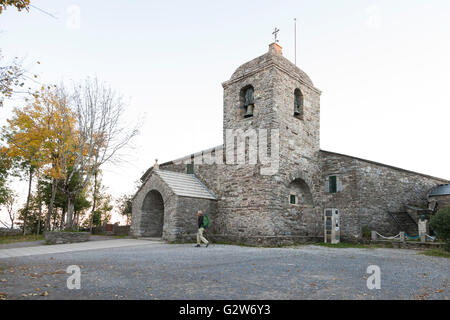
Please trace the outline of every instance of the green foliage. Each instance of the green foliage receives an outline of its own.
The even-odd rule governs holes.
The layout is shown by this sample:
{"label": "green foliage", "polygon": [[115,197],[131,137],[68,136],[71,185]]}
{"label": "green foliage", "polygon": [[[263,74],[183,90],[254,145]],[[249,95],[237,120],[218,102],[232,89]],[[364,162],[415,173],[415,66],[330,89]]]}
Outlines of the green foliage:
{"label": "green foliage", "polygon": [[37,241],[42,240],[44,239],[42,235],[15,235],[11,236],[0,236],[0,244],[6,244],[19,242],[32,241]]}
{"label": "green foliage", "polygon": [[11,162],[8,158],[6,154],[7,153],[3,151],[1,147],[0,148],[0,205],[5,204],[8,199],[8,198],[12,191],[9,188],[7,184],[7,179],[9,174],[9,170],[11,166]]}
{"label": "green foliage", "polygon": [[111,212],[113,208],[112,204],[111,203],[111,196],[108,194],[101,194],[97,195],[98,199],[97,200],[98,204],[96,209],[94,213],[93,221],[93,225],[94,227],[98,227],[109,221],[111,218]]}
{"label": "green foliage", "polygon": [[124,194],[116,201],[118,208],[118,212],[122,215],[127,217],[127,223],[128,223],[131,217],[132,211],[132,201],[133,195],[130,195]]}
{"label": "green foliage", "polygon": [[446,258],[450,258],[450,252],[445,251],[440,249],[430,249],[432,250],[428,250],[420,252],[420,254],[422,254],[428,256],[441,257]]}
{"label": "green foliage", "polygon": [[380,248],[381,246],[379,245],[354,243],[349,243],[341,242],[336,244],[326,243],[317,243],[316,245],[332,248],[364,248],[369,249]]}
{"label": "green foliage", "polygon": [[[32,194],[30,197],[30,201],[28,210],[28,214],[26,216],[26,221],[25,225],[28,233],[35,233],[37,230],[39,234],[43,233],[44,229],[45,214],[42,212],[40,212],[40,206],[39,201],[37,196]],[[26,209],[25,206],[18,210],[19,215],[18,216],[18,220],[21,221],[16,224],[23,227],[24,218]],[[39,224],[39,231],[37,229]]]}
{"label": "green foliage", "polygon": [[370,239],[371,237],[371,231],[369,227],[370,226],[364,225],[362,228],[362,237],[365,239]]}
{"label": "green foliage", "polygon": [[448,208],[443,208],[438,211],[435,215],[433,215],[430,221],[430,227],[436,234],[438,238],[446,242],[445,249],[450,252],[450,207],[446,207]]}

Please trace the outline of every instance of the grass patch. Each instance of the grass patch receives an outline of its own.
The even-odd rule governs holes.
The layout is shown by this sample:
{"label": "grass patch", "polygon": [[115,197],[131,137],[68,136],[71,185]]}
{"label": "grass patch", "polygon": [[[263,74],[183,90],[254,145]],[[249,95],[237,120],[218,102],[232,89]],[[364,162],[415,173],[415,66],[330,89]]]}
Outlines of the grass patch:
{"label": "grass patch", "polygon": [[15,235],[13,236],[0,236],[0,244],[7,244],[19,242],[34,241],[44,240],[44,236],[42,235]]}
{"label": "grass patch", "polygon": [[441,257],[446,258],[450,258],[450,252],[446,251],[442,249],[432,249],[428,250],[420,252],[420,254],[422,254],[428,256]]}
{"label": "grass patch", "polygon": [[371,249],[379,248],[383,247],[377,244],[367,244],[353,243],[349,243],[341,242],[336,244],[326,243],[315,243],[315,245],[332,248],[360,248]]}
{"label": "grass patch", "polygon": [[122,239],[125,238],[130,237],[126,234],[122,234],[124,235],[113,235],[114,238]]}

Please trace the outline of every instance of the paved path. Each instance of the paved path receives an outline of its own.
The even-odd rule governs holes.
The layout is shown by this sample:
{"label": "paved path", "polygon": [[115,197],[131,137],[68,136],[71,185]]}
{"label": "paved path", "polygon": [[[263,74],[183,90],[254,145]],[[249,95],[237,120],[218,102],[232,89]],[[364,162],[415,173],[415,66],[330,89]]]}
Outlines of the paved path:
{"label": "paved path", "polygon": [[[13,299],[229,299],[440,299],[445,300],[450,298],[450,259],[420,255],[417,251],[400,249],[338,249],[315,246],[301,246],[293,248],[258,248],[224,245],[196,248],[190,244],[168,244],[155,241],[127,239],[69,245],[45,246],[46,250],[60,248],[66,248],[58,253],[37,252],[33,255],[0,259],[0,298]],[[77,264],[81,271],[81,290],[71,290],[67,289],[67,267]],[[381,268],[381,290],[369,290],[366,285],[368,276],[367,269],[372,264]]]}
{"label": "paved path", "polygon": [[131,246],[148,245],[152,243],[158,243],[160,242],[146,240],[124,239],[118,239],[116,240],[103,240],[69,244],[51,245],[43,245],[27,247],[23,247],[0,249],[0,259],[28,256],[48,254],[65,253],[70,252],[114,248]]}

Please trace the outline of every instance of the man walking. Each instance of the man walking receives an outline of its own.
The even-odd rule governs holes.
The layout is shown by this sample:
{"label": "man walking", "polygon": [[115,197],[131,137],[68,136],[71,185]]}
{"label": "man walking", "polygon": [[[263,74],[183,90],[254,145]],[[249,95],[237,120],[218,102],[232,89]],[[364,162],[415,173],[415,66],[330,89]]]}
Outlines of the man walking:
{"label": "man walking", "polygon": [[197,243],[196,247],[200,247],[200,240],[206,244],[206,247],[210,246],[209,245],[209,243],[207,239],[203,236],[204,228],[204,218],[203,213],[200,209],[197,214],[198,218],[198,226],[197,239]]}

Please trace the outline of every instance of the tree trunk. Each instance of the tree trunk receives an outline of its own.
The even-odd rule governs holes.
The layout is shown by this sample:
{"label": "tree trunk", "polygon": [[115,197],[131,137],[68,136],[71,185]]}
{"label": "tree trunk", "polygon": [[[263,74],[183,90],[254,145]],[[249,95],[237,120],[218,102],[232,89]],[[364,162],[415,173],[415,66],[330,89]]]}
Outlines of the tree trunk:
{"label": "tree trunk", "polygon": [[58,208],[54,208],[57,209],[53,211],[57,211],[53,213],[53,225],[52,230],[56,230],[55,229],[57,226],[57,222]]}
{"label": "tree trunk", "polygon": [[26,204],[23,221],[23,235],[27,234],[26,233],[26,222],[28,215],[30,198],[31,196],[31,191],[33,172],[33,167],[30,167],[29,172],[29,183],[27,199]]}
{"label": "tree trunk", "polygon": [[60,226],[60,228],[62,231],[65,225],[66,212],[66,208],[64,207],[63,206],[62,211]]}
{"label": "tree trunk", "polygon": [[40,233],[41,218],[42,214],[42,205],[40,195],[38,197],[39,204],[38,215],[38,220],[36,234],[39,235]]}
{"label": "tree trunk", "polygon": [[67,197],[67,218],[66,229],[71,229],[73,225],[74,204],[74,196],[70,194]]}
{"label": "tree trunk", "polygon": [[81,213],[77,212],[75,214],[76,219],[75,220],[75,227],[78,232],[79,230],[79,214]]}
{"label": "tree trunk", "polygon": [[93,199],[93,203],[91,215],[90,220],[90,231],[92,235],[93,223],[94,215],[96,208],[96,204],[97,186],[97,171],[96,169],[94,176],[94,186]]}
{"label": "tree trunk", "polygon": [[56,194],[57,186],[58,181],[54,178],[52,180],[52,191],[51,198],[47,214],[46,219],[45,225],[45,229],[46,231],[50,231],[51,215],[53,211],[54,203]]}
{"label": "tree trunk", "polygon": [[42,214],[42,202],[41,193],[39,187],[39,175],[38,177],[38,185],[37,189],[38,205],[38,219],[36,235],[39,235],[40,233],[41,218]]}

